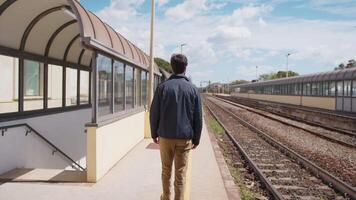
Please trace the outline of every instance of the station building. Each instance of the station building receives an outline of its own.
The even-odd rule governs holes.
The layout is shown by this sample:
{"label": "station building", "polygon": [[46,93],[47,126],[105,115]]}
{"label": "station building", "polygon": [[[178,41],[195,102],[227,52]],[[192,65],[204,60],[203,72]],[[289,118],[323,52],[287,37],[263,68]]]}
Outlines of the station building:
{"label": "station building", "polygon": [[[0,174],[16,169],[38,168],[78,170],[86,172],[87,181],[96,182],[106,173],[132,148],[144,138],[148,122],[146,106],[147,102],[149,57],[140,49],[91,12],[87,10],[76,0],[0,0],[0,161]],[[158,85],[162,78],[159,68],[155,65],[154,88]]]}

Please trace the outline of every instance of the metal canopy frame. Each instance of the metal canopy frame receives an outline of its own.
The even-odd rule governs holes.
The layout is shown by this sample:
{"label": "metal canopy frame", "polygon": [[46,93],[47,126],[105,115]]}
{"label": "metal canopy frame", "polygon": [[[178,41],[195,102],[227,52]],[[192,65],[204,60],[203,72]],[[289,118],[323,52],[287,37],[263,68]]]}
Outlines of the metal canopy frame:
{"label": "metal canopy frame", "polygon": [[[24,76],[24,58],[44,63],[45,83],[48,79],[47,74],[49,64],[59,65],[63,67],[63,80],[67,79],[66,78],[66,69],[67,67],[79,70],[92,71],[89,74],[90,83],[89,90],[89,104],[96,105],[97,90],[96,60],[96,56],[98,53],[106,55],[113,59],[120,60],[137,68],[147,71],[149,67],[149,56],[111,27],[100,19],[94,14],[83,8],[81,4],[76,0],[28,0],[24,1],[8,0],[0,4],[0,18],[9,19],[9,21],[4,20],[0,22],[0,38],[0,54],[19,58],[19,77]],[[23,88],[24,84],[22,78],[19,78],[19,101],[18,103],[19,113],[8,113],[4,116],[18,117],[52,113],[69,109],[76,109],[73,107],[64,107],[66,102],[62,100],[63,106],[62,108],[47,109],[48,90],[48,86],[44,86],[44,98],[43,107],[46,112],[42,110],[30,111],[24,112],[23,106],[24,100]],[[22,4],[29,5],[39,9],[27,9],[26,11],[31,17],[25,20],[24,24],[13,23],[12,19],[18,19],[15,13],[8,10],[17,10],[21,8]],[[33,34],[37,29],[49,35],[40,39],[44,46],[36,46],[39,48],[44,48],[40,52],[33,50],[35,44],[30,37],[39,37]],[[17,35],[4,34],[8,25],[18,26],[24,30]],[[64,100],[66,95],[66,86],[65,81],[63,81],[62,93]],[[77,92],[80,87],[80,73],[77,73]],[[155,74],[162,75],[155,63]],[[56,24],[49,29],[42,24]],[[78,104],[77,108],[87,108],[88,106]],[[54,16],[63,16],[55,20]],[[13,45],[7,43],[15,41]],[[78,92],[77,101],[80,100]],[[58,48],[63,49],[62,53]],[[93,108],[94,113],[97,108]],[[61,41],[64,37],[65,41]]]}

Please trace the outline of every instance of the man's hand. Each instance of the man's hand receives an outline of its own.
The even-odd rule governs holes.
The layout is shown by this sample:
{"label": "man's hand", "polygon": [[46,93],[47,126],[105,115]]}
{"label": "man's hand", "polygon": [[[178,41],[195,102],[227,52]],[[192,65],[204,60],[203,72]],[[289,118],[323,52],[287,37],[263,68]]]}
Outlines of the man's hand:
{"label": "man's hand", "polygon": [[156,144],[159,144],[159,137],[155,138],[153,138],[153,142]]}
{"label": "man's hand", "polygon": [[197,148],[199,146],[194,144],[193,144],[191,149],[193,149],[193,150]]}

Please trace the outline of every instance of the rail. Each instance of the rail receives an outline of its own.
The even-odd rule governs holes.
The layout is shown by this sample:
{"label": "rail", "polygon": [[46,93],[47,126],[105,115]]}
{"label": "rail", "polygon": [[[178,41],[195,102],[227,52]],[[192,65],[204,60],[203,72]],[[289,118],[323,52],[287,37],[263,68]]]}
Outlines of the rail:
{"label": "rail", "polygon": [[235,140],[230,132],[225,126],[218,118],[216,115],[206,103],[205,105],[209,111],[212,115],[218,122],[223,128],[225,133],[234,145],[241,153],[247,162],[251,167],[254,172],[259,178],[264,186],[271,194],[276,200],[284,200],[284,199],[281,193],[280,194],[269,180],[261,171],[255,163],[248,155],[236,140]]}
{"label": "rail", "polygon": [[[327,130],[337,132],[354,137],[356,137],[356,133],[348,130],[344,130],[339,128],[332,127],[314,122],[309,121],[286,115],[276,112],[272,112],[272,114],[278,115],[289,119],[293,120],[313,126],[319,127]],[[302,108],[298,108],[298,109],[310,112],[312,112],[317,113],[315,112],[324,113],[319,111],[313,110],[309,110]],[[222,100],[222,99],[226,101],[232,101],[230,100],[232,99],[228,100],[219,95],[214,95],[214,97]],[[267,110],[265,110],[259,107],[254,107],[254,109],[261,110],[261,111],[270,112]],[[332,115],[338,117],[342,117],[346,118],[345,116],[332,114],[333,113],[328,113],[328,115]],[[247,107],[252,107],[248,105],[243,104],[245,103],[239,103]],[[255,102],[258,102],[254,100],[252,100]],[[290,107],[293,107],[289,105],[287,105]],[[232,102],[235,103],[237,102]]]}
{"label": "rail", "polygon": [[[284,121],[261,112],[262,110],[256,108],[252,108],[248,106],[242,105],[239,104],[231,101],[232,100],[227,100],[223,98],[215,96],[213,96],[213,97],[226,103],[240,108],[244,109],[248,111],[259,115],[272,120],[276,121],[285,125],[293,127],[307,132],[327,140],[336,143],[352,148],[356,148],[356,145],[336,138],[330,137],[326,135],[311,130],[298,125],[293,124],[289,122]],[[356,135],[353,135],[345,134],[337,129],[336,129],[332,131],[342,134],[353,137],[356,137]],[[324,127],[320,125],[316,126],[313,127],[319,127],[325,129]],[[282,117],[292,120],[295,120],[284,116],[281,116]],[[303,122],[299,121],[296,122],[305,123],[303,120]],[[272,113],[272,114],[280,116],[277,114]],[[326,130],[330,131],[331,130],[327,129]],[[260,111],[255,111],[258,110]],[[266,112],[268,111],[263,111]]]}
{"label": "rail", "polygon": [[41,134],[36,130],[26,123],[22,123],[22,124],[11,125],[5,126],[0,127],[1,135],[3,137],[8,130],[9,129],[21,127],[26,127],[27,129],[25,134],[26,136],[30,133],[33,133],[45,142],[55,150],[51,151],[53,156],[55,152],[58,152],[68,160],[71,162],[73,168],[76,168],[82,171],[83,171],[87,170],[79,164],[77,163],[65,153],[56,146]]}
{"label": "rail", "polygon": [[[352,199],[356,199],[356,189],[346,183],[315,164],[286,146],[277,141],[267,134],[257,128],[236,115],[230,111],[215,103],[211,101],[211,102],[226,112],[230,114],[233,118],[237,120],[243,125],[253,131],[257,133],[267,142],[278,149],[290,158],[294,159],[305,168],[312,172],[315,176],[320,178],[338,191],[342,193],[347,197],[349,197]],[[216,116],[217,115],[213,114],[214,118],[220,123],[227,133],[227,130]],[[209,112],[213,113],[211,109],[208,106]]]}

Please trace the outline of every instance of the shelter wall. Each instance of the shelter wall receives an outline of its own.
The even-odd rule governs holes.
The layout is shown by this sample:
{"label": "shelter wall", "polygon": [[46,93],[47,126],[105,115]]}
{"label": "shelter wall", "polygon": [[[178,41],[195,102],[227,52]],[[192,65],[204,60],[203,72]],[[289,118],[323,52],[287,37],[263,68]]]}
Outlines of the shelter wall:
{"label": "shelter wall", "polygon": [[[0,126],[27,123],[82,166],[86,168],[86,143],[85,124],[90,122],[91,111],[89,108],[76,111],[59,113],[59,114],[48,115],[3,123],[0,123]],[[46,143],[32,133],[25,137],[26,129],[22,127],[11,129],[4,133],[4,136],[0,136],[0,174],[15,168],[38,168],[61,169],[71,169],[71,163],[66,160],[58,153],[52,154],[53,149]]]}
{"label": "shelter wall", "polygon": [[98,128],[94,127],[88,128],[87,148],[88,156],[87,160],[88,166],[88,181],[92,182],[96,182],[102,177],[121,159],[137,144],[144,138],[144,128],[145,112],[142,112],[104,126]]}

